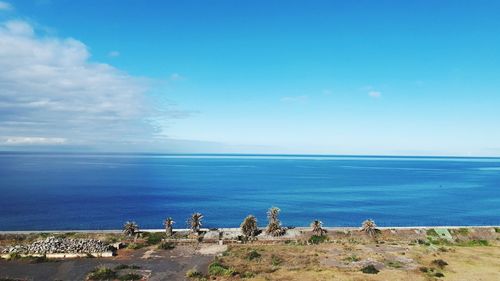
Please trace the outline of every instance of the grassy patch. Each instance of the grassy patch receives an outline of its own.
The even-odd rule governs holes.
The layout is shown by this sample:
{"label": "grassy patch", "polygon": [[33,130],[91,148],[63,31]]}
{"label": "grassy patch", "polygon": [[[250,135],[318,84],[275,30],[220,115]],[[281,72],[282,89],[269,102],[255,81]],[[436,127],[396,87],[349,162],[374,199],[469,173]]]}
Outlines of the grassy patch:
{"label": "grassy patch", "polygon": [[456,234],[465,235],[469,234],[469,229],[467,228],[458,228],[460,229],[455,229],[454,231]]}
{"label": "grassy patch", "polygon": [[117,265],[114,269],[115,270],[132,269],[140,269],[140,266],[135,265],[119,264],[121,265]]}
{"label": "grassy patch", "polygon": [[449,264],[445,261],[441,259],[436,259],[432,261],[431,264],[436,266],[442,269]]}
{"label": "grassy patch", "polygon": [[159,244],[162,240],[162,239],[166,238],[166,234],[162,232],[147,232],[142,235],[144,235],[146,239],[146,243],[149,245],[154,245]]}
{"label": "grassy patch", "polygon": [[494,229],[496,233],[500,233],[500,228],[496,227]]}
{"label": "grassy patch", "polygon": [[376,266],[372,265],[368,265],[364,267],[360,270],[364,273],[367,274],[375,274],[379,273],[379,270],[374,267]]}
{"label": "grassy patch", "polygon": [[117,278],[117,275],[115,271],[109,268],[105,267],[99,267],[95,269],[89,274],[88,279],[93,280],[112,280]]}
{"label": "grassy patch", "polygon": [[223,265],[217,261],[214,261],[214,262],[210,264],[208,268],[208,272],[210,275],[221,276],[231,276],[236,272],[231,268],[227,267]]}
{"label": "grassy patch", "polygon": [[142,243],[132,243],[128,244],[127,248],[130,249],[131,249],[135,250],[140,249],[147,246],[146,244]]}
{"label": "grassy patch", "polygon": [[261,254],[259,253],[255,250],[251,250],[247,255],[246,259],[251,260],[257,259],[261,257]]}
{"label": "grassy patch", "polygon": [[323,243],[327,241],[328,241],[328,237],[324,235],[314,235],[310,237],[308,241],[311,244],[318,244]]}
{"label": "grassy patch", "polygon": [[426,232],[427,236],[439,237],[439,234],[433,229],[428,229]]}
{"label": "grassy patch", "polygon": [[403,267],[404,265],[405,264],[399,261],[389,261],[385,263],[387,264],[386,265],[393,268],[397,268],[398,269]]}
{"label": "grassy patch", "polygon": [[253,272],[247,271],[245,272],[240,276],[243,278],[251,278],[255,277],[255,274]]}
{"label": "grassy patch", "polygon": [[457,246],[471,247],[482,246],[490,246],[490,244],[487,240],[477,239],[473,239],[475,240],[462,241],[457,243]]}
{"label": "grassy patch", "polygon": [[273,255],[271,257],[271,264],[276,267],[277,266],[282,265],[280,264],[284,261],[282,259],[277,256]]}
{"label": "grassy patch", "polygon": [[191,268],[193,269],[188,270],[185,275],[186,277],[191,278],[199,278],[203,277],[202,273],[197,270],[196,268]]}
{"label": "grassy patch", "polygon": [[163,242],[158,245],[158,249],[169,250],[173,249],[175,248],[175,244],[172,242]]}
{"label": "grassy patch", "polygon": [[359,257],[353,254],[354,255],[349,256],[345,258],[344,257],[344,261],[351,262],[356,262],[362,260]]}

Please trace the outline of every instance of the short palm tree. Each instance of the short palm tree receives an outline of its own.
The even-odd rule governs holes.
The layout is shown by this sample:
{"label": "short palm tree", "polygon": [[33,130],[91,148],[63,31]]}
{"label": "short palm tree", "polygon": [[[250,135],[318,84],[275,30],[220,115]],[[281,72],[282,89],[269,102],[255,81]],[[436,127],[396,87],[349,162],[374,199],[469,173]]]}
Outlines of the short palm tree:
{"label": "short palm tree", "polygon": [[193,213],[189,219],[188,220],[188,225],[191,230],[195,233],[199,233],[200,229],[202,225],[202,221],[203,215],[200,213]]}
{"label": "short palm tree", "polygon": [[273,236],[281,236],[285,234],[286,230],[286,229],[282,227],[279,218],[280,209],[276,207],[272,207],[267,211],[268,224],[266,229],[266,233]]}
{"label": "short palm tree", "polygon": [[369,219],[364,221],[363,220],[361,231],[365,232],[366,233],[370,236],[373,237],[375,236],[377,231],[375,222],[373,220]]}
{"label": "short palm tree", "polygon": [[173,224],[175,223],[171,217],[168,217],[168,218],[164,220],[165,231],[166,231],[167,236],[172,236],[173,234]]}
{"label": "short palm tree", "polygon": [[241,225],[240,227],[243,234],[247,239],[250,238],[252,238],[256,236],[258,230],[257,223],[257,219],[252,215],[248,215],[244,220]]}
{"label": "short palm tree", "polygon": [[323,228],[323,224],[322,222],[318,220],[314,220],[311,224],[312,231],[314,234],[315,235],[322,236],[327,232],[326,229]]}
{"label": "short palm tree", "polygon": [[126,235],[131,237],[132,236],[136,235],[139,231],[139,226],[133,221],[128,221],[124,224],[123,229],[123,231]]}

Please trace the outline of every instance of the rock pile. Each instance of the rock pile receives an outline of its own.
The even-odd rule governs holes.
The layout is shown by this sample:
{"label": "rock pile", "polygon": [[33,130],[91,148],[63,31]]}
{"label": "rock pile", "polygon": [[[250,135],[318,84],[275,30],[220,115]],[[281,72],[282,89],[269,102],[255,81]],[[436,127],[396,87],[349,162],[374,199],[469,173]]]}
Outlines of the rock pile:
{"label": "rock pile", "polygon": [[112,247],[99,240],[93,239],[69,239],[63,238],[49,237],[44,240],[36,241],[31,244],[23,245],[17,245],[9,247],[3,250],[1,254],[7,254],[36,255],[42,255],[58,253],[98,253],[111,251]]}

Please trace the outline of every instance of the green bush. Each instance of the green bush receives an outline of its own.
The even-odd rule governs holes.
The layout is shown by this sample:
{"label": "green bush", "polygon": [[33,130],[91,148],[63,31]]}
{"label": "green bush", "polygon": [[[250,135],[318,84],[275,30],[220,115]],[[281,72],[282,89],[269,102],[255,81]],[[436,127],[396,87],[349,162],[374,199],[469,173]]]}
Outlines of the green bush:
{"label": "green bush", "polygon": [[273,266],[278,266],[282,263],[282,259],[277,256],[273,255],[271,257],[271,262]]}
{"label": "green bush", "polygon": [[436,259],[431,262],[431,264],[432,264],[442,269],[449,264],[445,261],[441,259]]}
{"label": "green bush", "polygon": [[251,250],[247,255],[246,257],[248,260],[252,260],[257,259],[261,257],[261,254],[259,253],[255,250]]}
{"label": "green bush", "polygon": [[130,243],[127,247],[127,248],[135,250],[140,249],[146,246],[144,243]]}
{"label": "green bush", "polygon": [[109,268],[105,267],[99,267],[95,269],[89,274],[88,279],[93,280],[111,280],[116,279],[117,275],[115,271]]}
{"label": "green bush", "polygon": [[473,247],[476,246],[488,246],[490,245],[488,241],[487,240],[477,239],[473,239],[475,240],[471,240],[463,242],[458,243],[459,246]]}
{"label": "green bush", "polygon": [[360,260],[360,258],[353,254],[354,255],[352,255],[343,259],[346,261],[351,262],[356,262]]}
{"label": "green bush", "polygon": [[496,233],[500,233],[500,228],[495,227],[494,229]]}
{"label": "green bush", "polygon": [[469,229],[467,228],[460,228],[453,231],[458,234],[465,235],[469,234]]}
{"label": "green bush", "polygon": [[191,278],[200,278],[202,277],[202,273],[197,270],[196,268],[193,268],[189,270],[186,273],[186,277]]}
{"label": "green bush", "polygon": [[217,261],[215,261],[209,265],[208,272],[210,275],[221,276],[230,276],[234,274],[236,272],[231,268],[229,268],[221,264]]}
{"label": "green bush", "polygon": [[140,269],[140,266],[135,265],[119,264],[121,265],[117,265],[114,269],[115,270],[132,269]]}
{"label": "green bush", "polygon": [[241,277],[244,278],[251,278],[255,277],[255,274],[252,272],[247,271],[243,273]]}
{"label": "green bush", "polygon": [[367,274],[375,274],[379,273],[379,270],[376,269],[375,266],[371,265],[368,265],[364,267],[360,270],[364,273]]}
{"label": "green bush", "polygon": [[175,244],[172,242],[162,242],[162,243],[158,245],[158,249],[169,250],[173,249],[175,248]]}
{"label": "green bush", "polygon": [[320,235],[314,235],[310,237],[308,241],[311,244],[318,244],[323,243],[327,241],[328,241],[328,237],[323,235],[319,236]]}
{"label": "green bush", "polygon": [[146,234],[146,241],[148,245],[155,245],[159,243],[166,237],[165,233],[159,232],[151,232]]}
{"label": "green bush", "polygon": [[439,237],[439,234],[433,229],[428,229],[426,232],[427,235],[430,236]]}
{"label": "green bush", "polygon": [[434,274],[434,276],[440,278],[438,277],[443,277],[446,275],[442,274],[444,273],[438,272]]}

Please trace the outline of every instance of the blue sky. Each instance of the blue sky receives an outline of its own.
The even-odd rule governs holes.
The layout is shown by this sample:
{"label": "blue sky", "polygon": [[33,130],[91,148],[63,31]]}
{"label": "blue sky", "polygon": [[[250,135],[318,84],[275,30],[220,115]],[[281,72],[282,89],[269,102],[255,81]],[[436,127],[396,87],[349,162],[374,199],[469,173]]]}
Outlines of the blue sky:
{"label": "blue sky", "polygon": [[0,95],[0,146],[5,150],[67,149],[76,150],[167,152],[308,153],[418,155],[467,155],[500,156],[500,19],[497,15],[500,5],[498,1],[322,1],[103,1],[26,0],[0,2],[0,36],[9,39],[0,44],[0,83],[8,86]]}

